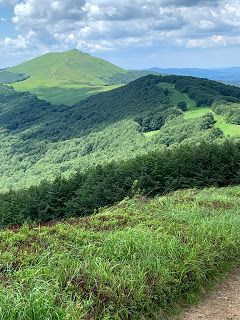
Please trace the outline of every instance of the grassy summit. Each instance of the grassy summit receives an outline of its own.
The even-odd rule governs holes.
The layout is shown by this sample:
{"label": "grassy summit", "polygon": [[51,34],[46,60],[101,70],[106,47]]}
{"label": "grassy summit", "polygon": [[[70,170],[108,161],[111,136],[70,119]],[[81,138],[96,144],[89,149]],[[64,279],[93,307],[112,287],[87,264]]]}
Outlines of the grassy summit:
{"label": "grassy summit", "polygon": [[108,84],[111,78],[118,74],[125,73],[126,71],[102,59],[94,57],[88,54],[75,49],[70,51],[57,53],[48,53],[19,65],[8,69],[8,71],[15,73],[22,73],[28,75],[30,78],[22,82],[13,84],[15,89],[21,91],[29,91],[35,94],[40,98],[47,100],[53,103],[63,104],[72,104],[94,93],[110,90],[116,86],[109,86]]}

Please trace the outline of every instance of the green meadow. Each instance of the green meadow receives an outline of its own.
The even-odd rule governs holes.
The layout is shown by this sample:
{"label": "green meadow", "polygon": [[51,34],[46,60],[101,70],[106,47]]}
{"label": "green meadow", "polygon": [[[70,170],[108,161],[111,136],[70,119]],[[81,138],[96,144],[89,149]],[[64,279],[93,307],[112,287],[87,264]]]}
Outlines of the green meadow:
{"label": "green meadow", "polygon": [[[216,122],[214,127],[221,129],[226,137],[233,137],[240,136],[240,126],[235,124],[228,123],[223,116],[215,114],[211,108],[209,107],[197,107],[195,101],[189,98],[186,94],[182,93],[175,89],[175,85],[174,84],[166,83],[161,83],[160,86],[164,89],[168,89],[170,94],[170,98],[173,104],[176,105],[181,101],[185,101],[187,105],[188,109],[188,111],[184,112],[184,117],[186,120],[198,118],[203,116],[210,112],[214,114],[214,118]],[[149,137],[153,135],[159,131],[154,131],[156,132],[147,133],[148,138]]]}

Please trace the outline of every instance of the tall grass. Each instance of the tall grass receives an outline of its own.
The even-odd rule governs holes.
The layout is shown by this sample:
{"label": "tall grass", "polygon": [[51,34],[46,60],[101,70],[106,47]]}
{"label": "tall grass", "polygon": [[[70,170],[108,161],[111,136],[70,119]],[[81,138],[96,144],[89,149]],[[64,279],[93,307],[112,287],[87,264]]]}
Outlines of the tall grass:
{"label": "tall grass", "polygon": [[118,205],[87,218],[69,220],[44,226],[24,226],[18,230],[0,230],[0,251],[1,255],[0,266],[0,320],[83,319],[166,319],[171,310],[177,311],[183,304],[195,302],[201,295],[203,289],[211,285],[238,263],[240,256],[240,217],[239,213],[240,197],[240,187],[233,188],[178,191],[170,195],[153,199],[139,198],[125,200]]}

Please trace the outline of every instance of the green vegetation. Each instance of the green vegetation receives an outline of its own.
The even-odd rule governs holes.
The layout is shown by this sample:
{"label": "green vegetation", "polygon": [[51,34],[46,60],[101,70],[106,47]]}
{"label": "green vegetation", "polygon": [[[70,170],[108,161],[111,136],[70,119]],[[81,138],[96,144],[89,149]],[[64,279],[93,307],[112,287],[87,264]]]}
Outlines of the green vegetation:
{"label": "green vegetation", "polygon": [[185,112],[186,110],[187,112],[188,107],[186,101],[182,101],[178,102],[178,105],[179,109],[180,109]]}
{"label": "green vegetation", "polygon": [[[27,187],[33,184],[38,184],[42,179],[52,180],[59,174],[67,176],[79,170],[84,171],[99,164],[104,164],[117,160],[123,160],[155,150],[181,143],[197,143],[202,140],[207,141],[223,140],[223,133],[218,129],[220,122],[220,116],[226,122],[224,114],[215,116],[216,124],[205,114],[215,108],[215,104],[206,109],[202,115],[191,120],[190,113],[203,111],[203,107],[196,107],[196,103],[188,98],[186,93],[182,93],[174,88],[174,84],[165,82],[169,77],[153,76],[147,76],[122,87],[90,97],[72,106],[54,106],[47,102],[40,100],[28,93],[17,92],[8,86],[0,86],[0,136],[1,142],[0,159],[1,163],[0,168],[1,179],[0,184],[0,190],[6,190]],[[226,123],[221,127],[226,137],[230,132],[226,130],[231,127],[231,136],[238,136],[240,125]],[[177,105],[184,100],[187,104],[188,111],[184,112]],[[226,110],[233,107],[231,103],[226,102]],[[235,93],[236,98],[240,90],[238,87]],[[191,77],[188,83],[192,83]],[[239,103],[233,104],[238,107]],[[223,100],[223,95],[219,94]]]}
{"label": "green vegetation", "polygon": [[157,132],[156,131],[152,139],[152,141],[157,145],[164,145],[171,146],[183,143],[192,143],[190,144],[198,143],[201,141],[211,141],[220,140],[224,138],[222,131],[214,127],[215,122],[214,118],[211,114],[207,114],[200,118],[186,121],[181,117],[170,120]]}
{"label": "green vegetation", "polygon": [[25,80],[29,77],[25,75],[20,73],[13,73],[9,72],[6,68],[6,70],[0,70],[0,84],[12,83]]}
{"label": "green vegetation", "polygon": [[168,100],[160,90],[156,90],[155,86],[150,87],[147,94],[143,92],[144,82],[141,87],[138,83],[133,83],[125,87],[117,89],[111,92],[92,97],[72,107],[53,106],[27,93],[18,93],[7,87],[1,87],[0,103],[2,107],[0,119],[2,148],[1,153],[1,187],[6,190],[12,187],[19,187],[38,182],[44,178],[50,179],[60,173],[67,172],[73,172],[81,166],[81,169],[115,159],[123,159],[129,157],[129,151],[132,155],[146,152],[151,149],[140,131],[139,126],[133,119],[136,115],[140,115],[146,108],[150,109],[168,109]]}
{"label": "green vegetation", "polygon": [[216,115],[210,108],[206,108],[202,107],[202,108],[195,109],[187,111],[184,115],[185,119],[195,119],[205,115],[209,113],[209,112],[213,114],[216,121],[215,127],[220,129],[224,134],[227,137],[235,137],[240,136],[240,126],[238,125],[233,124],[229,123],[226,121],[224,116]]}
{"label": "green vegetation", "polygon": [[[154,74],[154,72],[148,71],[125,70],[110,63],[102,59],[97,58],[75,49],[70,51],[57,53],[48,53],[19,65],[0,72],[0,83],[12,83],[16,91],[28,91],[35,95],[39,98],[50,102],[54,104],[59,104],[72,105],[92,95],[102,92],[108,91],[140,78],[149,74]],[[19,81],[22,83],[14,83]]]}
{"label": "green vegetation", "polygon": [[206,79],[196,78],[192,77],[176,76],[165,76],[161,78],[166,82],[174,84],[176,89],[182,93],[184,93],[188,95],[190,99],[194,100],[196,102],[196,106],[200,107],[205,106],[209,106],[213,104],[217,100],[221,99],[225,101],[232,102],[240,102],[240,95],[239,88],[234,86],[229,85],[225,85],[222,83]]}
{"label": "green vegetation", "polygon": [[[67,53],[49,54],[10,70],[15,78],[15,72],[28,74],[31,78],[13,85],[20,90],[39,90],[37,95],[44,97],[53,95],[52,100],[72,104],[75,100],[96,92],[111,89],[114,82],[117,87],[113,90],[93,95],[73,105],[54,105],[26,92],[17,92],[9,86],[0,85],[0,175],[0,228],[0,320],[115,319],[166,319],[171,310],[178,311],[183,304],[197,301],[203,290],[238,263],[240,256],[240,220],[238,212],[240,189],[232,186],[240,184],[240,142],[238,138],[225,139],[227,135],[238,136],[239,126],[240,88],[225,85],[204,79],[185,77],[150,75],[136,80],[124,86],[119,86],[142,73],[122,70],[104,61],[74,50]],[[153,199],[149,198],[157,195],[166,195]],[[212,187],[201,191],[194,189]]]}
{"label": "green vegetation", "polygon": [[[166,93],[169,97],[173,105],[177,106],[178,103],[182,101],[185,101],[188,107],[188,109],[191,109],[196,108],[196,103],[194,100],[190,99],[186,93],[183,93],[176,89],[174,84],[167,82],[161,81],[159,84],[160,87],[165,90]],[[166,76],[165,78],[162,78],[167,80]]]}
{"label": "green vegetation", "polygon": [[213,108],[216,114],[224,116],[227,121],[233,124],[235,124],[240,125],[240,113],[239,111],[240,105],[235,103],[228,103],[226,108],[226,104],[225,102],[220,100],[221,101],[216,101],[213,106]]}
{"label": "green vegetation", "polygon": [[122,162],[116,162],[103,166],[98,166],[94,169],[90,169],[83,173],[79,172],[68,179],[58,177],[52,182],[43,182],[39,185],[17,191],[10,190],[9,192],[0,195],[0,225],[21,224],[27,221],[41,222],[73,216],[85,216],[90,214],[101,207],[114,204],[127,196],[132,196],[137,192],[148,195],[164,194],[176,189],[212,186],[226,186],[240,183],[240,142],[225,141],[221,143],[199,143],[195,145],[182,145],[172,148],[164,148],[161,152],[157,151]]}
{"label": "green vegetation", "polygon": [[[184,113],[184,117],[186,120],[199,118],[209,113],[213,113],[216,121],[215,127],[220,129],[224,134],[225,136],[232,137],[240,136],[240,117],[239,119],[240,112],[240,108],[239,104],[235,103],[231,103],[226,101],[221,101],[216,100],[212,107],[198,107],[195,101],[189,98],[187,94],[179,91],[175,88],[175,84],[163,82],[159,85],[165,90],[167,90],[169,97],[171,101],[174,105],[179,107],[179,103],[185,102],[187,106],[187,111],[186,109]],[[147,136],[151,135],[150,132]]]}
{"label": "green vegetation", "polygon": [[195,302],[202,294],[203,290],[209,287],[239,263],[240,253],[240,218],[238,210],[240,205],[240,187],[229,188],[179,191],[170,195],[153,199],[139,197],[132,200],[125,200],[113,208],[105,209],[100,213],[89,218],[71,219],[58,224],[54,222],[44,226],[24,226],[20,229],[6,230],[0,231],[1,272],[0,293],[0,320],[42,320],[47,319],[51,320],[106,319],[167,319],[168,313],[177,313],[183,304]]}
{"label": "green vegetation", "polygon": [[14,88],[19,91],[29,91],[38,96],[38,98],[43,99],[55,104],[66,104],[71,105],[91,95],[96,93],[110,90],[116,87],[115,84],[109,85],[110,79],[116,74],[121,74],[126,72],[126,71],[104,60],[90,56],[91,55],[75,50],[71,50],[71,51],[59,53],[49,53],[7,70],[13,73],[23,73],[28,75],[29,79],[14,84]]}
{"label": "green vegetation", "polygon": [[142,77],[144,77],[150,74],[154,74],[157,75],[159,74],[148,70],[126,70],[125,72],[121,72],[116,74],[112,77],[110,78],[109,83],[109,84],[113,85],[116,84],[121,85],[129,83]]}
{"label": "green vegetation", "polygon": [[231,137],[236,137],[236,136],[240,137],[240,125],[238,125],[232,124],[227,122],[223,116],[215,115],[214,117],[216,120],[216,124],[215,126],[219,128],[226,136]]}
{"label": "green vegetation", "polygon": [[195,119],[203,116],[209,113],[212,113],[212,110],[208,107],[198,107],[191,109],[184,114],[185,119]]}

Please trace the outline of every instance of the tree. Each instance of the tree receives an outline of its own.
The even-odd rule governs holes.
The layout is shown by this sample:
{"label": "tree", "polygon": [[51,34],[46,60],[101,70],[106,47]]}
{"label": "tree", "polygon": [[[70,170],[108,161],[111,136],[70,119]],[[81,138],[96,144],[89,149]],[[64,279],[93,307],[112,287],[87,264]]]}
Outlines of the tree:
{"label": "tree", "polygon": [[184,101],[182,101],[178,103],[178,107],[183,111],[187,111],[187,103]]}

